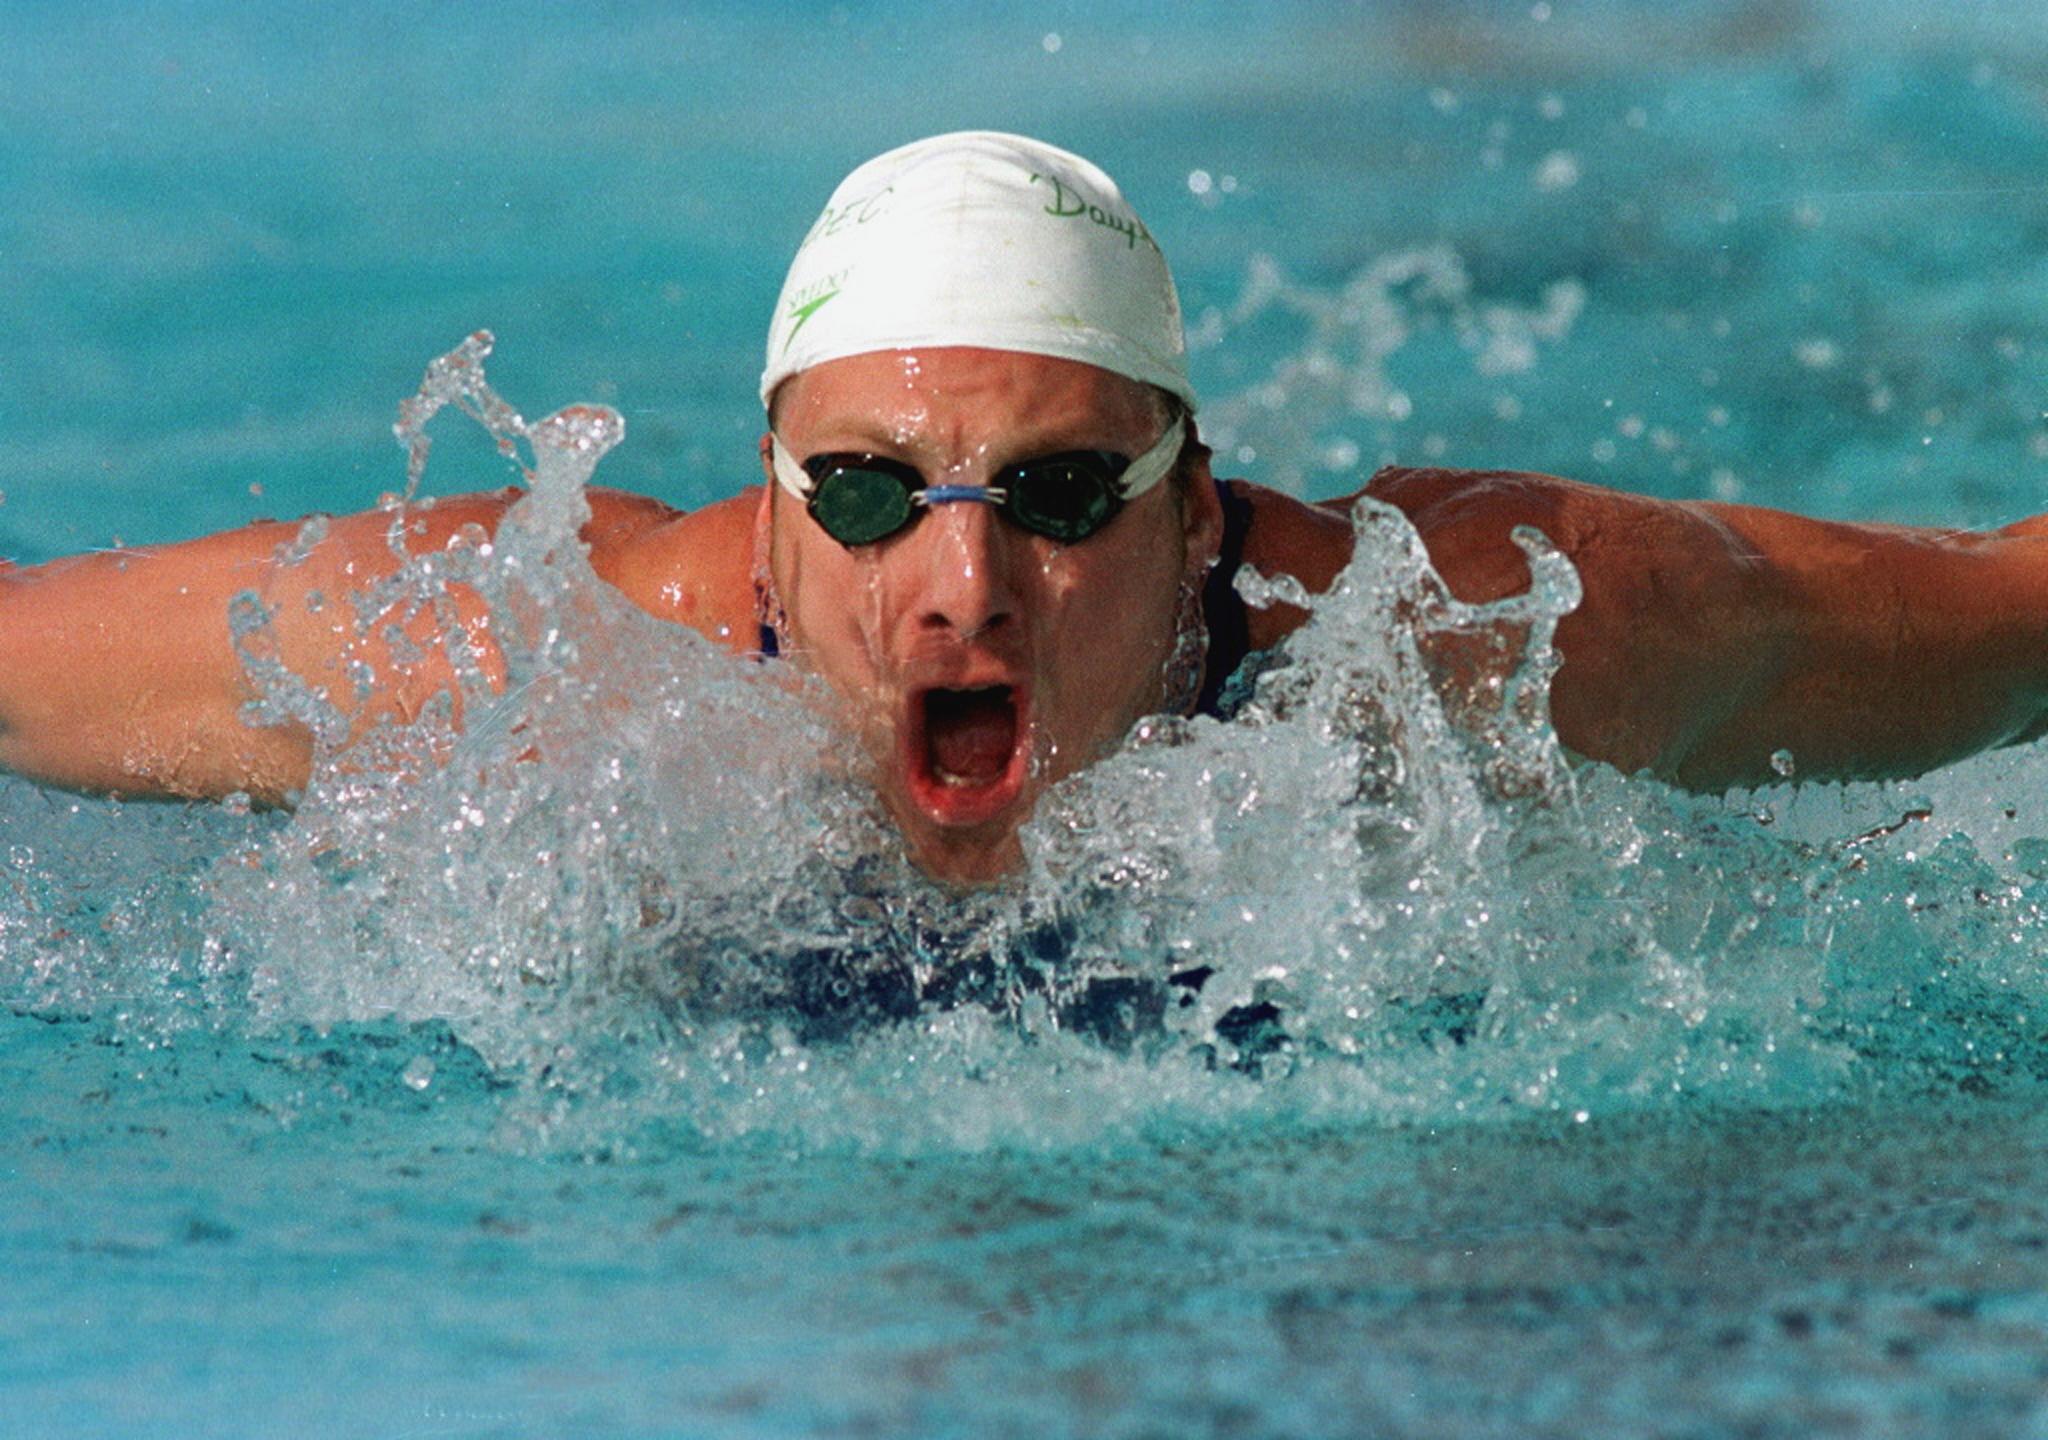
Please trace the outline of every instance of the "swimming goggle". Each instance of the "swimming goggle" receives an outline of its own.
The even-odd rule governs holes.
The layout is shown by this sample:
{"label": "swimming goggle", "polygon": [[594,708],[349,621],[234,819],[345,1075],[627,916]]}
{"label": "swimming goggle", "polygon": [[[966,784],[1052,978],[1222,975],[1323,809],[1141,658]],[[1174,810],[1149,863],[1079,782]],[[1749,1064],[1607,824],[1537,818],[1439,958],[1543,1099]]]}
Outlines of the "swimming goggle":
{"label": "swimming goggle", "polygon": [[1051,454],[1010,464],[991,475],[988,485],[926,485],[918,469],[901,460],[868,454],[833,452],[811,456],[799,465],[778,437],[772,438],[772,464],[778,484],[804,503],[817,523],[843,546],[874,544],[906,528],[929,506],[957,501],[997,504],[1009,520],[1031,532],[1068,544],[1087,538],[1111,521],[1125,503],[1153,487],[1172,470],[1181,449],[1185,421],[1178,414],[1150,449],[1133,461],[1113,452],[1081,450]]}

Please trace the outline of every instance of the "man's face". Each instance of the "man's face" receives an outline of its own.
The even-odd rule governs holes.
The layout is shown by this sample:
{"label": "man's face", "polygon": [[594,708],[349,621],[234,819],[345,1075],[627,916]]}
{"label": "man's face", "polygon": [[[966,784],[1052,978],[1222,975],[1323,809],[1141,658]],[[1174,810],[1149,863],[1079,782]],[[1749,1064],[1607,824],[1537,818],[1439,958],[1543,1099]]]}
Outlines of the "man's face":
{"label": "man's face", "polygon": [[[973,502],[936,504],[897,535],[851,549],[834,540],[770,477],[760,519],[793,650],[837,691],[876,764],[880,790],[922,866],[944,879],[985,880],[1017,862],[1016,831],[1044,787],[1105,754],[1139,717],[1156,709],[1188,586],[1198,587],[1220,543],[1221,514],[1198,446],[1180,472],[1125,505],[1112,521],[1087,539],[1064,544],[1014,526],[996,506]],[[1152,389],[1081,362],[999,351],[948,347],[872,353],[824,363],[789,380],[777,397],[776,430],[798,461],[823,452],[872,452],[914,465],[927,484],[980,485],[1007,463],[1083,448],[1140,455],[1158,439],[1169,415]]]}

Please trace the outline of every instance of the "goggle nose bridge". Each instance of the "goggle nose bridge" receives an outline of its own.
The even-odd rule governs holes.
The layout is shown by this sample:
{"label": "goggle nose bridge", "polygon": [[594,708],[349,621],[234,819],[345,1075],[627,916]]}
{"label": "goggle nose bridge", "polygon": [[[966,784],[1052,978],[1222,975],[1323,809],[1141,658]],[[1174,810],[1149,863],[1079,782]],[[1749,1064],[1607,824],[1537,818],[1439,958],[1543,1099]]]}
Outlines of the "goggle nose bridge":
{"label": "goggle nose bridge", "polygon": [[1004,487],[955,485],[926,486],[910,494],[912,504],[929,507],[941,503],[978,502],[999,505],[1007,503],[1008,493]]}

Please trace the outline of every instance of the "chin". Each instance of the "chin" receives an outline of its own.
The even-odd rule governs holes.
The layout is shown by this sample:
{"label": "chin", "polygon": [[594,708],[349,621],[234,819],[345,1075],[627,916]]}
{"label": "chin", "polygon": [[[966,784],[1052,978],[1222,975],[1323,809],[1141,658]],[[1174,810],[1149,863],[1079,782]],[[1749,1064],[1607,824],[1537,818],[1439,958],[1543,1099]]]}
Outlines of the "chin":
{"label": "chin", "polygon": [[1022,868],[1023,852],[1014,826],[970,838],[958,834],[905,831],[910,858],[930,879],[960,887],[995,885]]}

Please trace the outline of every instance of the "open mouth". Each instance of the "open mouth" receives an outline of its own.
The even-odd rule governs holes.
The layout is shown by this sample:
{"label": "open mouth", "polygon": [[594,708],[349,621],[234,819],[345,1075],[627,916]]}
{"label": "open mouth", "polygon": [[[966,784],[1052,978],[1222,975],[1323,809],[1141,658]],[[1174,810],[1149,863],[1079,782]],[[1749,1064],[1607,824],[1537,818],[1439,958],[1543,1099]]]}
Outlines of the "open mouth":
{"label": "open mouth", "polygon": [[912,724],[906,727],[907,771],[913,800],[929,818],[945,825],[975,825],[995,818],[1018,797],[1024,782],[1028,749],[1024,707],[1019,690],[1007,684],[963,689],[936,687],[917,693],[912,700]]}

